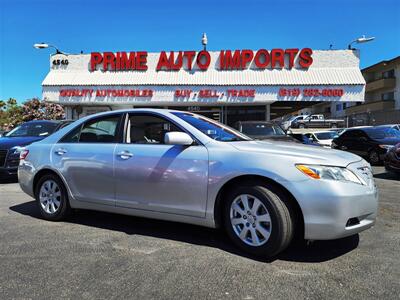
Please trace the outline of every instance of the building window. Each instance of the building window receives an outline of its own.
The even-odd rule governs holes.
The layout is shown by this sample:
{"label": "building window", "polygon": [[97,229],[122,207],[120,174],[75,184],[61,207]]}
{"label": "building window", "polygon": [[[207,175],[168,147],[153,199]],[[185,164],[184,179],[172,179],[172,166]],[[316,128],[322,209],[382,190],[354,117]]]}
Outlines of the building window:
{"label": "building window", "polygon": [[395,70],[393,69],[386,71],[382,73],[382,78],[394,78],[395,76]]}
{"label": "building window", "polygon": [[381,96],[381,100],[394,100],[394,92],[388,92],[386,93],[382,93]]}
{"label": "building window", "polygon": [[342,104],[340,103],[341,104],[336,104],[336,111],[341,111],[342,109]]}

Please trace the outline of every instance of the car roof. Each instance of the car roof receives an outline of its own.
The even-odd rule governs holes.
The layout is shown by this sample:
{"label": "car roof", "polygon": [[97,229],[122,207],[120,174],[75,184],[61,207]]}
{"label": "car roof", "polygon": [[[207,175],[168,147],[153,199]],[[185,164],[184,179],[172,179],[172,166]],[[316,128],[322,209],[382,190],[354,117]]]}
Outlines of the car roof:
{"label": "car roof", "polygon": [[54,120],[32,120],[30,121],[24,122],[29,124],[36,123],[59,123]]}
{"label": "car roof", "polygon": [[400,126],[400,124],[386,124],[382,125],[378,125],[374,127],[382,127],[380,128],[385,127],[389,127]]}
{"label": "car roof", "polygon": [[306,134],[311,133],[330,133],[335,131],[329,130],[324,130],[322,131],[315,131],[305,132]]}
{"label": "car roof", "polygon": [[24,123],[48,123],[57,124],[65,122],[72,122],[75,120],[30,120],[32,121],[28,121]]}
{"label": "car roof", "polygon": [[356,129],[362,129],[371,128],[374,126],[358,126],[354,127],[351,127],[346,129],[346,131]]}

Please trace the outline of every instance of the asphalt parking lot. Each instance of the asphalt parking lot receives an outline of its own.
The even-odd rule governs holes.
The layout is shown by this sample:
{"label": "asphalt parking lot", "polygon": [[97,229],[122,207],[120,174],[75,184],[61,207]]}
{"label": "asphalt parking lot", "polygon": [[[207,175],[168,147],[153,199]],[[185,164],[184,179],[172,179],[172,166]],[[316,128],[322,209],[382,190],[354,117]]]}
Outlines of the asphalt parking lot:
{"label": "asphalt parking lot", "polygon": [[375,227],[359,235],[336,241],[315,242],[311,245],[296,244],[272,261],[257,260],[237,251],[221,231],[189,225],[95,212],[79,211],[66,222],[52,223],[40,219],[33,200],[22,192],[17,183],[0,183],[0,299],[20,299],[77,298],[94,299],[117,298],[154,298],[173,299],[177,298],[244,299],[322,299],[330,298],[363,299],[368,298],[399,299],[400,287],[400,180],[386,173],[382,167],[375,167],[374,171],[380,192],[380,206],[378,219]]}

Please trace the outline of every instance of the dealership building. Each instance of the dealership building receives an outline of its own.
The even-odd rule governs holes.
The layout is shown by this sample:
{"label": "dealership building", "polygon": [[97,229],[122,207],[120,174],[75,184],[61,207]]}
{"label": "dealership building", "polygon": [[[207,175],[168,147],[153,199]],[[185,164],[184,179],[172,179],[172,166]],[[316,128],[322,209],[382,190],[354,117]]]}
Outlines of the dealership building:
{"label": "dealership building", "polygon": [[119,52],[93,52],[89,54],[55,54],[50,57],[50,70],[42,84],[43,96],[44,100],[62,104],[65,108],[67,118],[74,119],[97,112],[127,108],[151,107],[156,108],[169,108],[196,112],[230,125],[239,120],[270,120],[321,102],[364,102],[365,81],[360,71],[358,50],[313,50],[309,48],[296,49],[196,51],[162,51],[158,53],[149,53],[145,51]]}

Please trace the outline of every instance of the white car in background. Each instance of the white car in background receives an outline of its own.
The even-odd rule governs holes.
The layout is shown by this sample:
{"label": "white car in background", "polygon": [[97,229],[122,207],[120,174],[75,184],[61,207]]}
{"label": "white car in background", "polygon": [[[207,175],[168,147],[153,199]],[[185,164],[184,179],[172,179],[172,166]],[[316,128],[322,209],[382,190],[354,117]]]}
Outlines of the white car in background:
{"label": "white car in background", "polygon": [[314,131],[316,132],[311,132],[305,133],[305,136],[308,138],[324,147],[329,148],[331,148],[332,140],[337,137],[338,137],[338,133],[335,131]]}
{"label": "white car in background", "polygon": [[281,123],[281,127],[286,131],[290,129],[292,125],[292,123],[297,121],[305,119],[308,116],[306,115],[299,115],[295,116],[291,116],[290,118],[285,121]]}

